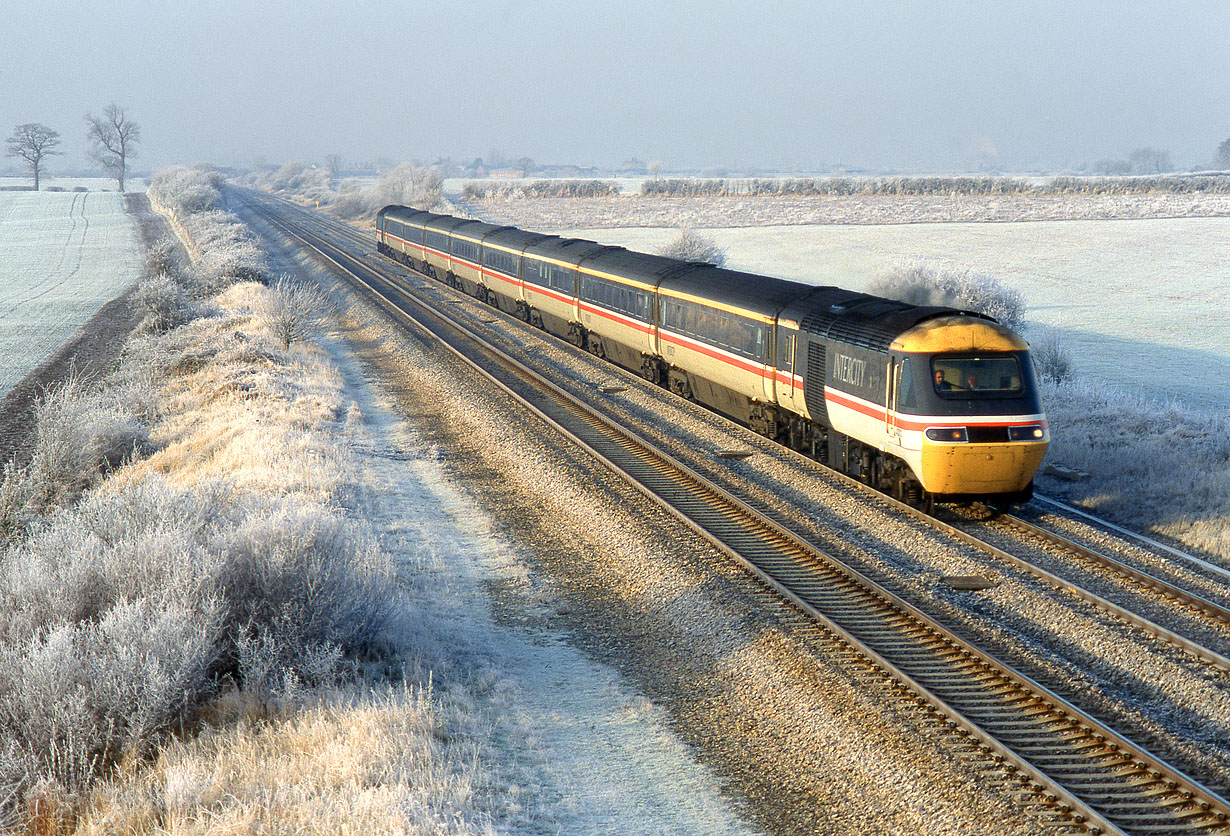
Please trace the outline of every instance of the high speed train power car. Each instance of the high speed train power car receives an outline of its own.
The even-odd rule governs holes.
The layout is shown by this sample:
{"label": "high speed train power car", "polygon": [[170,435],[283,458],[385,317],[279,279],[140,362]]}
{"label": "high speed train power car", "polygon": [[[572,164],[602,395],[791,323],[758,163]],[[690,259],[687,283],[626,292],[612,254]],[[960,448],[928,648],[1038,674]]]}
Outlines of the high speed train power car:
{"label": "high speed train power car", "polygon": [[389,205],[377,215],[378,248],[383,253],[688,398],[696,400],[849,475],[912,504],[976,501],[1005,505],[1026,500],[1050,439],[1026,342],[1013,331],[980,314],[943,307],[922,307],[829,286],[818,287],[598,244]]}

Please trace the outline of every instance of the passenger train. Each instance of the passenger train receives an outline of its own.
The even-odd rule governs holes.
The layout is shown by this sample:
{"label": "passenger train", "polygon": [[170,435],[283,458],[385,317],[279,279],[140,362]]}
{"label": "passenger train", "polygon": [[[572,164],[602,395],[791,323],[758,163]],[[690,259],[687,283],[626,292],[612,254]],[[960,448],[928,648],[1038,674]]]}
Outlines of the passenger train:
{"label": "passenger train", "polygon": [[922,307],[829,286],[814,286],[609,246],[397,206],[386,206],[377,214],[376,235],[382,253],[686,397],[699,402],[863,482],[913,505],[979,501],[999,506],[1027,501],[1050,438],[1026,341],[985,315],[943,307]]}

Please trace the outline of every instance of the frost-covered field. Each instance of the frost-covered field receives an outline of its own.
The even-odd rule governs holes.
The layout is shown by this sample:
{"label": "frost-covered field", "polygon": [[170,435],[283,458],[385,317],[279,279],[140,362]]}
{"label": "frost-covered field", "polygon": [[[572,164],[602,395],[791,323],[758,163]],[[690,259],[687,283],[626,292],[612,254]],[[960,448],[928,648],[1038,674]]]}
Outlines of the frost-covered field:
{"label": "frost-covered field", "polygon": [[124,210],[122,195],[112,192],[0,192],[0,358],[0,397],[69,338],[96,311],[138,278],[142,258],[133,224]]}
{"label": "frost-covered field", "polygon": [[[109,177],[72,177],[42,176],[40,184],[42,190],[64,190],[85,189],[91,191],[116,191],[116,181]],[[21,176],[0,176],[0,190],[11,189],[23,189],[31,185],[31,177],[27,175]],[[149,184],[147,178],[130,177],[125,179],[125,191],[130,192],[144,192]]]}
{"label": "frost-covered field", "polygon": [[[922,262],[989,274],[1025,295],[1029,337],[1035,340],[1055,330],[1072,353],[1078,375],[1155,398],[1180,400],[1201,408],[1230,409],[1230,342],[1230,218],[1184,218],[1178,219],[1048,221],[1021,223],[964,223],[745,227],[701,229],[727,251],[730,267],[812,283],[861,289],[894,267]],[[678,235],[674,228],[569,229],[564,233],[653,252]]]}

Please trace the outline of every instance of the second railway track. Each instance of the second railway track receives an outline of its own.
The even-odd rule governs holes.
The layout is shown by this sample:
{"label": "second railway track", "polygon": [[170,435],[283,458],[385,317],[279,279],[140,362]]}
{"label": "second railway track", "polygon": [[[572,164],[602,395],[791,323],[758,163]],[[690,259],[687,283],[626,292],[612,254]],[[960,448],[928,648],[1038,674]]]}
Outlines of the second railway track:
{"label": "second railway track", "polygon": [[[974,739],[1076,824],[1095,832],[1152,833],[1226,833],[1230,806],[1223,798],[1034,681],[967,642],[897,595],[771,520],[738,497],[604,418],[599,412],[533,375],[530,370],[489,344],[478,363],[489,378],[637,485],[639,489],[743,564],[829,632],[854,647]],[[337,245],[266,207],[257,209],[272,223],[305,242],[346,272],[369,293],[383,296],[382,305],[416,329],[428,329],[460,354],[475,354],[477,342],[462,328],[450,325],[416,298],[412,286],[371,268],[365,258]]]}

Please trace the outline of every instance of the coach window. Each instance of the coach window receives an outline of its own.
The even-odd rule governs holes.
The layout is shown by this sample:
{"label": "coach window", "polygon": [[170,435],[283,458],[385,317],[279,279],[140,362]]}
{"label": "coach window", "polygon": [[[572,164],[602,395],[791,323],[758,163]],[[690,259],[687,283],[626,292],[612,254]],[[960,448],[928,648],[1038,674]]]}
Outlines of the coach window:
{"label": "coach window", "polygon": [[575,290],[572,272],[551,264],[549,267],[549,280],[550,286],[558,290],[564,291],[571,295]]}

